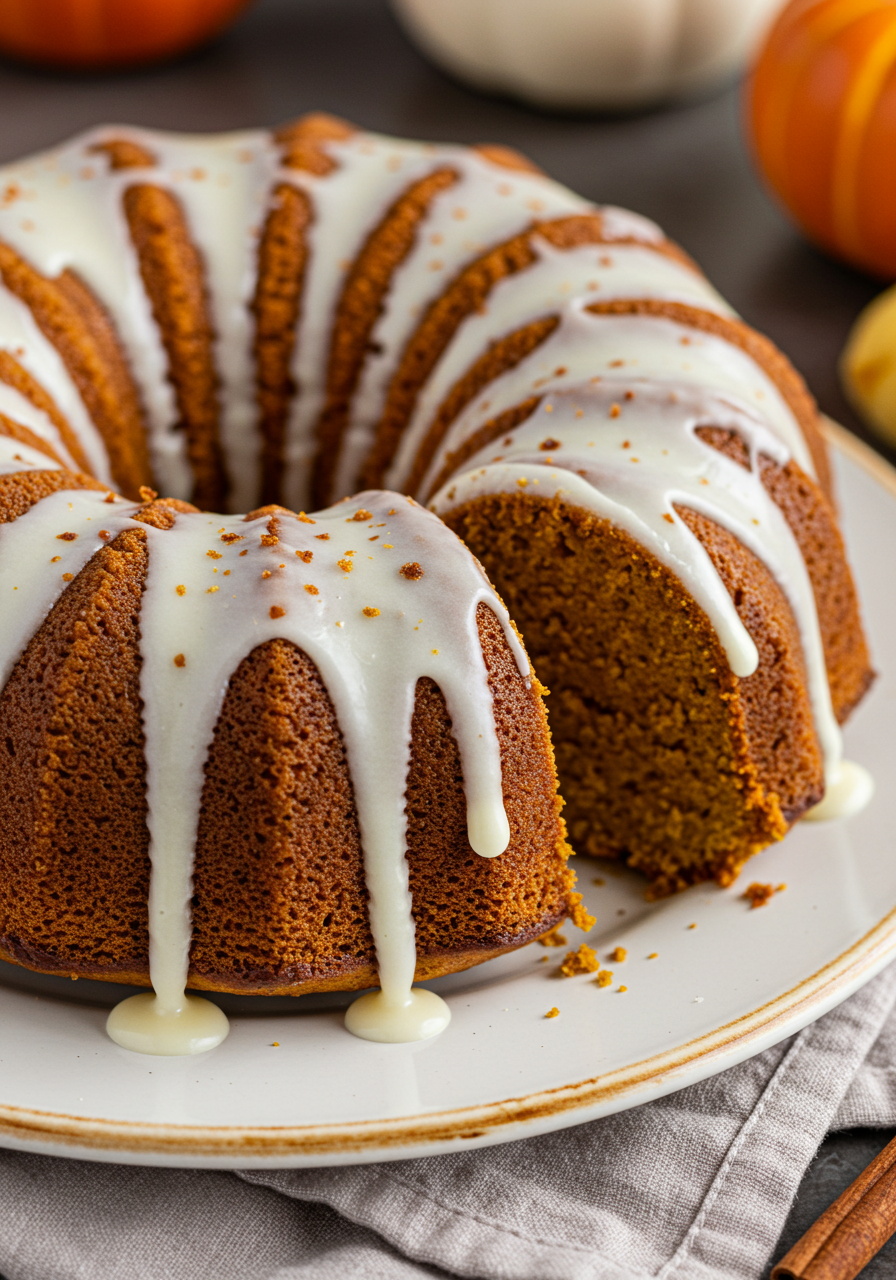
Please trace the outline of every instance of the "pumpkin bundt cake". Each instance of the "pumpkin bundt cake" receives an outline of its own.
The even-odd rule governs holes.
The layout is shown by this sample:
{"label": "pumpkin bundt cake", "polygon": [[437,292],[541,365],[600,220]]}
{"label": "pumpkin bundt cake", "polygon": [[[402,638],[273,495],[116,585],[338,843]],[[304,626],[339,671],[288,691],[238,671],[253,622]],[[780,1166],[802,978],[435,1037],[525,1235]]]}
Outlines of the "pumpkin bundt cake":
{"label": "pumpkin bundt cake", "polygon": [[381,985],[393,1004],[406,1000],[412,979],[460,969],[537,937],[582,908],[573,892],[540,689],[494,582],[552,693],[551,722],[573,841],[585,853],[627,859],[663,894],[709,877],[727,884],[743,862],[839,785],[839,725],[870,684],[869,660],[831,499],[828,465],[813,401],[775,347],[737,319],[683,252],[645,218],[583,201],[504,148],[435,146],[391,140],[317,114],[280,129],[201,138],[110,126],[0,171],[0,653],[0,954],[37,970],[151,984],[173,1009],[185,988],[288,993]]}

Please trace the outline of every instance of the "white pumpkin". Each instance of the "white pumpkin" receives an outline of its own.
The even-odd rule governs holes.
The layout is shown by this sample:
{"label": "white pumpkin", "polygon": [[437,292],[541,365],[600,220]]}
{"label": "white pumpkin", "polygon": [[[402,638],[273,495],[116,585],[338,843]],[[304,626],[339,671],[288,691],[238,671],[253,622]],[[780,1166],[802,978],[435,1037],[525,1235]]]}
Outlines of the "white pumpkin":
{"label": "white pumpkin", "polygon": [[565,109],[626,109],[702,91],[730,76],[748,57],[783,0],[391,0],[407,31],[439,65],[480,89],[513,95],[541,106]]}

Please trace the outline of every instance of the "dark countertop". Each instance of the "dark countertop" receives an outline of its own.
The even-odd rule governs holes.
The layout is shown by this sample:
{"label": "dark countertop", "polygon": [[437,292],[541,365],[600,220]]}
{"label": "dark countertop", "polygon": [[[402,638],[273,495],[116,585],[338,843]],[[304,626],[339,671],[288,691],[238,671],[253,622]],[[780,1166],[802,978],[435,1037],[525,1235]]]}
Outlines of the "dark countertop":
{"label": "dark countertop", "polygon": [[[751,168],[741,136],[739,94],[734,88],[701,102],[619,118],[546,115],[509,102],[477,96],[433,69],[407,42],[381,0],[262,0],[227,34],[197,54],[159,69],[119,75],[68,76],[47,74],[0,62],[0,163],[54,143],[80,129],[105,122],[131,123],[192,132],[270,125],[310,109],[327,109],[380,132],[450,141],[495,141],[520,148],[552,175],[589,198],[630,207],[655,219],[689,251],[743,318],[773,338],[801,370],[824,411],[870,439],[847,407],[837,381],[836,360],[852,321],[881,284],[815,253],[768,199]],[[776,1255],[783,1253],[893,1135],[862,1131],[828,1138],[806,1177]],[[896,1273],[896,1244],[892,1243],[862,1272],[864,1280],[882,1280]]]}

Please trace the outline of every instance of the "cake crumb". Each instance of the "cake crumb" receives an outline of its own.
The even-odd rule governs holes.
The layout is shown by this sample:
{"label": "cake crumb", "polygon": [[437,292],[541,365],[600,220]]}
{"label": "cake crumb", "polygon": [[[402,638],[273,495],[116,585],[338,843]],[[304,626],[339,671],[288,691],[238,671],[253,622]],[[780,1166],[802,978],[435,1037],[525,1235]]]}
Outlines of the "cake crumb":
{"label": "cake crumb", "polygon": [[561,448],[561,443],[553,438],[552,437],[548,437],[539,444],[539,449],[546,452],[554,451]]}
{"label": "cake crumb", "polygon": [[186,593],[186,587],[183,583],[176,586],[176,593],[180,596],[184,596]]}
{"label": "cake crumb", "polygon": [[545,1018],[551,1019],[559,1016],[559,1009],[556,1007],[552,1007],[550,1011],[545,1014]]}
{"label": "cake crumb", "polygon": [[347,518],[346,522],[363,522],[371,520],[373,518],[372,513],[361,507],[352,517]]}
{"label": "cake crumb", "polygon": [[244,540],[245,536],[234,532],[226,532],[221,534],[221,541],[226,544],[229,545],[239,541]]}
{"label": "cake crumb", "polygon": [[628,987],[625,985],[621,985],[618,990],[620,994],[624,993],[628,991]]}
{"label": "cake crumb", "polygon": [[350,573],[353,569],[353,562],[346,557],[341,559],[337,563],[339,568],[343,570],[346,573]]}
{"label": "cake crumb", "polygon": [[57,540],[72,541],[76,540],[78,535],[73,532],[64,532],[56,536]]}
{"label": "cake crumb", "polygon": [[158,498],[158,492],[147,486],[140,486],[139,491],[138,489],[139,496],[144,503],[148,503],[153,501]]}
{"label": "cake crumb", "polygon": [[286,612],[284,608],[275,605],[270,608],[269,615],[272,619],[278,619],[284,616]]}
{"label": "cake crumb", "polygon": [[774,894],[775,890],[773,885],[754,882],[747,887],[742,897],[750,902],[750,910],[765,906],[770,900]]}
{"label": "cake crumb", "polygon": [[274,546],[279,544],[279,536],[275,533],[267,533],[261,535],[260,539],[262,546]]}
{"label": "cake crumb", "polygon": [[375,607],[369,606],[362,610],[364,616],[370,618],[381,616],[381,610]]}
{"label": "cake crumb", "polygon": [[658,953],[654,952],[648,955],[647,958],[650,960],[658,958]]}
{"label": "cake crumb", "polygon": [[613,980],[613,975],[612,971],[606,970],[600,970],[595,981],[596,985],[601,988],[604,988],[611,985]]}
{"label": "cake crumb", "polygon": [[557,925],[538,940],[539,944],[545,947],[559,947],[567,944],[567,939],[560,931],[561,926]]}
{"label": "cake crumb", "polygon": [[218,559],[222,558],[222,553],[217,552],[216,550],[211,549],[206,552],[207,557],[214,559]]}
{"label": "cake crumb", "polygon": [[623,963],[627,958],[627,950],[621,946],[617,946],[610,954],[610,960],[617,963]]}
{"label": "cake crumb", "polygon": [[315,535],[316,540],[329,540],[330,538],[329,533],[321,533],[323,534]]}
{"label": "cake crumb", "polygon": [[696,922],[692,922],[694,923],[690,923],[687,927],[688,930],[696,930],[698,926]]}
{"label": "cake crumb", "polygon": [[272,1046],[270,1047],[280,1047],[280,1046],[279,1042],[272,1042]]}
{"label": "cake crumb", "polygon": [[297,520],[303,523],[315,525],[316,521],[315,520],[307,516],[307,514],[303,511],[296,516]]}
{"label": "cake crumb", "polygon": [[317,587],[312,584],[306,584],[304,588],[306,592],[312,595],[318,595],[319,591]]}
{"label": "cake crumb", "polygon": [[560,972],[562,976],[569,977],[598,970],[600,966],[600,962],[594,950],[586,944],[581,944],[577,951],[572,951],[567,954],[560,966]]}
{"label": "cake crumb", "polygon": [[585,932],[589,932],[594,926],[597,919],[587,911],[582,901],[582,893],[571,893],[569,899],[569,918],[574,926]]}
{"label": "cake crumb", "polygon": [[63,573],[62,577],[64,581],[69,582],[73,580],[74,575],[71,573]]}
{"label": "cake crumb", "polygon": [[399,570],[400,575],[408,580],[415,581],[421,579],[424,575],[424,571],[417,561],[405,563]]}
{"label": "cake crumb", "polygon": [[176,667],[181,668],[185,667],[186,663],[185,655],[182,653],[176,654],[173,660]]}

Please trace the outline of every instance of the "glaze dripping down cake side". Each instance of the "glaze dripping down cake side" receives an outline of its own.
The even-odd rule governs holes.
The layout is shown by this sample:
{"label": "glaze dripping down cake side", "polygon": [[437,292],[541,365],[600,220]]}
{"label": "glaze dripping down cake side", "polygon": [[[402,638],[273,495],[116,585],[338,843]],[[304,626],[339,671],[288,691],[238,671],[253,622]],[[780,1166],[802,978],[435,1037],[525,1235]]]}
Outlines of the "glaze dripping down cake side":
{"label": "glaze dripping down cake side", "polygon": [[0,589],[15,605],[0,623],[2,947],[9,959],[44,970],[174,985],[270,992],[390,985],[459,968],[529,941],[580,908],[572,888],[541,695],[502,601],[507,601],[547,686],[567,821],[579,851],[629,860],[663,894],[709,878],[728,884],[744,861],[839,787],[839,727],[872,679],[813,401],[783,355],[736,317],[684,253],[643,217],[583,201],[507,149],[408,143],[364,132],[329,116],[309,116],[279,130],[200,137],[109,126],[1,171],[0,186]]}

